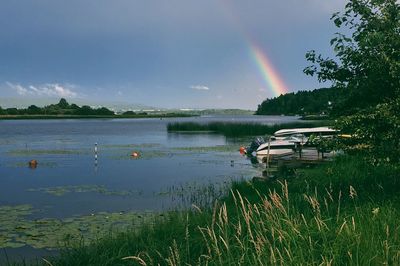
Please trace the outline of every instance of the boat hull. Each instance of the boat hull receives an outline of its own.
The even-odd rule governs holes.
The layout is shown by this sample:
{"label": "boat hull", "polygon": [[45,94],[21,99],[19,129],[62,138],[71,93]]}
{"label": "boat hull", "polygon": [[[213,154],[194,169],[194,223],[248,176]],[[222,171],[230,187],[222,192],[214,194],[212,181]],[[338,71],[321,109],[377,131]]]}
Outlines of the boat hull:
{"label": "boat hull", "polygon": [[259,156],[267,156],[269,154],[271,156],[284,156],[294,154],[294,153],[293,149],[270,149],[268,153],[268,149],[264,150],[261,150],[256,152],[256,155]]}

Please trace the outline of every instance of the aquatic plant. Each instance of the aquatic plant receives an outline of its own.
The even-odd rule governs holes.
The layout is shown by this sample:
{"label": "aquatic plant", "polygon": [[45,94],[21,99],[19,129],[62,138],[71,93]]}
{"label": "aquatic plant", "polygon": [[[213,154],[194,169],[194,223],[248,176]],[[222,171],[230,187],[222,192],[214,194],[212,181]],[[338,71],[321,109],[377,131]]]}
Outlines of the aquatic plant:
{"label": "aquatic plant", "polygon": [[31,188],[26,191],[33,192],[41,192],[50,194],[56,196],[62,196],[68,193],[98,193],[103,195],[122,196],[130,196],[137,195],[141,194],[141,191],[133,190],[112,190],[108,189],[104,186],[100,185],[78,185],[74,186],[61,186],[53,187],[35,188]]}
{"label": "aquatic plant", "polygon": [[116,213],[102,212],[81,216],[74,216],[69,218],[59,219],[51,218],[29,219],[29,215],[39,211],[28,205],[18,205],[16,206],[0,206],[0,248],[15,248],[22,247],[26,245],[36,248],[57,249],[67,246],[73,246],[82,244],[87,245],[107,235],[128,230],[136,230],[144,224],[150,225],[157,214],[153,212],[120,212]]}
{"label": "aquatic plant", "polygon": [[159,196],[166,196],[173,202],[175,202],[174,210],[185,210],[189,208],[193,205],[201,207],[212,207],[213,203],[217,200],[227,195],[229,188],[232,183],[232,179],[225,179],[224,181],[205,184],[194,182],[190,182],[178,185],[172,186],[158,193]]}
{"label": "aquatic plant", "polygon": [[291,128],[309,127],[313,127],[325,125],[329,125],[330,121],[315,121],[311,122],[297,122],[277,124],[268,125],[270,124],[250,123],[238,123],[216,122],[209,123],[205,124],[192,122],[186,122],[168,123],[167,128],[168,132],[212,132],[222,134],[228,137],[253,136],[266,135],[272,135],[276,131],[280,129]]}
{"label": "aquatic plant", "polygon": [[72,155],[85,154],[89,154],[90,150],[81,150],[75,149],[73,150],[61,149],[19,149],[17,150],[12,150],[8,151],[9,156],[10,155],[17,156],[21,156],[42,155]]}
{"label": "aquatic plant", "polygon": [[193,152],[236,152],[239,150],[240,144],[230,144],[226,145],[207,146],[203,146],[183,147],[176,147],[172,149],[178,151]]}

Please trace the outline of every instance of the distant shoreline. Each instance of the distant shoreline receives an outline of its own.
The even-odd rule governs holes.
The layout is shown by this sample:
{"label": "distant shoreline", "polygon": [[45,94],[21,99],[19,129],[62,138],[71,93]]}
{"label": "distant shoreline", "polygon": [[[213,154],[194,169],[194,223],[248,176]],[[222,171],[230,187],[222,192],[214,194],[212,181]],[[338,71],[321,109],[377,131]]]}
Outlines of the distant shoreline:
{"label": "distant shoreline", "polygon": [[168,118],[189,117],[193,117],[197,115],[185,114],[173,113],[169,114],[168,114],[140,115],[141,114],[135,115],[0,115],[0,120],[40,120],[63,119],[111,119],[142,118]]}

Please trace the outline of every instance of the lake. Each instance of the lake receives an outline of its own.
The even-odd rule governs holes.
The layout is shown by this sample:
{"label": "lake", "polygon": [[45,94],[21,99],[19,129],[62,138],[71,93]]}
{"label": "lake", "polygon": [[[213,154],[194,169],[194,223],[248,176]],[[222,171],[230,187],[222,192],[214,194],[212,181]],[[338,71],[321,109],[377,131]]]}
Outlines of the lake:
{"label": "lake", "polygon": [[[104,230],[105,226],[116,226],[124,223],[129,224],[133,216],[143,219],[166,210],[189,207],[193,204],[206,205],[214,198],[224,193],[224,189],[232,180],[249,179],[259,171],[247,158],[240,155],[238,151],[240,145],[248,144],[252,138],[230,139],[214,133],[168,133],[166,127],[169,122],[193,122],[206,123],[215,121],[236,122],[251,122],[267,124],[283,123],[296,121],[297,117],[265,116],[211,116],[205,117],[155,119],[29,120],[0,121],[0,247],[5,247],[10,256],[29,256],[29,254],[40,254],[46,249],[54,249],[63,238],[61,231],[82,233],[87,235]],[[33,159],[39,161],[36,168],[28,168],[28,162]],[[138,157],[131,157],[132,152],[138,152]],[[95,143],[97,143],[97,161],[95,157]]]}

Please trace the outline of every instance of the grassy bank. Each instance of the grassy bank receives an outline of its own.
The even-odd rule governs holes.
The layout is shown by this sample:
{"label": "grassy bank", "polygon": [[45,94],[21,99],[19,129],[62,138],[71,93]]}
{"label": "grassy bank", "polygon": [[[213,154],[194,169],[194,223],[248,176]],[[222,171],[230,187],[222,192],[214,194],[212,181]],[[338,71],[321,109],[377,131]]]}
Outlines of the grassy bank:
{"label": "grassy bank", "polygon": [[271,264],[294,265],[374,265],[381,264],[392,265],[400,263],[400,242],[398,221],[400,217],[398,192],[400,188],[399,169],[393,166],[372,166],[358,157],[342,157],[331,163],[311,169],[298,170],[294,174],[270,183],[255,183],[245,181],[233,184],[231,193],[210,208],[201,208],[195,207],[190,211],[172,212],[156,221],[154,226],[148,226],[137,232],[128,232],[108,237],[88,246],[81,246],[63,251],[60,257],[49,260],[55,265],[232,265],[266,265]]}
{"label": "grassy bank", "polygon": [[316,122],[295,122],[282,124],[278,124],[268,125],[256,123],[237,123],[217,122],[213,122],[205,124],[192,122],[186,122],[168,123],[167,128],[168,132],[197,132],[202,131],[209,132],[213,132],[222,134],[228,137],[245,136],[270,135],[276,131],[280,129],[293,128],[298,128],[313,127],[330,125],[332,121],[320,121]]}
{"label": "grassy bank", "polygon": [[94,119],[115,119],[138,118],[158,118],[187,117],[191,117],[195,115],[179,113],[167,113],[165,114],[148,114],[144,115],[140,114],[130,115],[0,115],[0,120],[17,120],[38,119]]}

